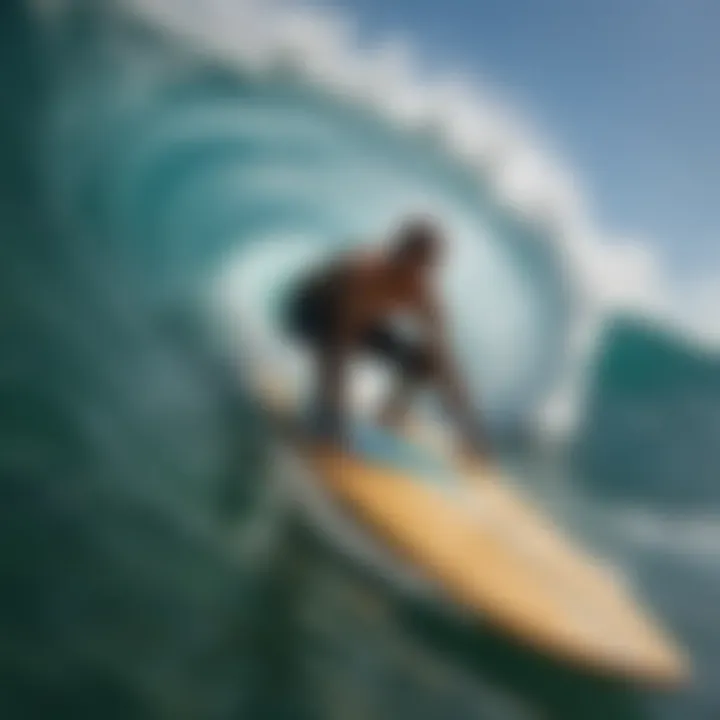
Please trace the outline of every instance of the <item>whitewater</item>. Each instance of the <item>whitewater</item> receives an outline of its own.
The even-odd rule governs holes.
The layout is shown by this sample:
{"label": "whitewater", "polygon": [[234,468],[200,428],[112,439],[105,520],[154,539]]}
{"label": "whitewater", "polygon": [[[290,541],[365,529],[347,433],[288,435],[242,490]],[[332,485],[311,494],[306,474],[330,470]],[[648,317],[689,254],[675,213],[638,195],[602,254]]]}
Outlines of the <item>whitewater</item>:
{"label": "whitewater", "polygon": [[[3,52],[20,81],[1,85],[5,106],[16,109],[3,121],[2,290],[13,350],[2,360],[2,525],[7,547],[0,616],[7,640],[2,700],[10,717],[40,716],[51,705],[73,717],[344,717],[456,717],[525,718],[546,717],[715,718],[720,708],[713,682],[720,672],[720,631],[714,617],[720,590],[720,493],[717,486],[720,373],[717,351],[670,305],[659,262],[646,247],[598,230],[575,175],[550,154],[531,128],[477,81],[420,72],[421,49],[393,39],[368,48],[356,38],[351,17],[296,3],[131,1],[106,3],[39,1],[7,4]],[[469,372],[473,399],[499,437],[518,427],[525,442],[508,453],[507,464],[542,506],[609,559],[688,647],[700,671],[695,685],[675,697],[661,697],[590,679],[525,654],[417,594],[413,577],[388,563],[383,549],[351,537],[327,508],[308,516],[281,480],[287,473],[244,383],[244,362],[258,358],[285,373],[301,372],[299,359],[272,327],[273,289],[306,264],[361,240],[380,238],[399,217],[420,208],[441,216],[454,243],[443,281],[459,357]]]}

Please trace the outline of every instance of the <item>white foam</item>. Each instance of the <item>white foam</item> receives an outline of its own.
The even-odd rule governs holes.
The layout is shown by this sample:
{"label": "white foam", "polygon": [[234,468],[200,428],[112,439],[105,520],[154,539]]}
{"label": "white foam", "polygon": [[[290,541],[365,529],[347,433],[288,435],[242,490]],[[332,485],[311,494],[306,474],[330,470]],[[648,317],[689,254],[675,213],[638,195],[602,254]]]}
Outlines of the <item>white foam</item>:
{"label": "white foam", "polygon": [[683,558],[684,560],[702,563],[720,564],[720,518],[717,513],[701,512],[684,512],[664,513],[639,507],[637,508],[613,509],[608,513],[607,520],[624,538],[642,547]]}

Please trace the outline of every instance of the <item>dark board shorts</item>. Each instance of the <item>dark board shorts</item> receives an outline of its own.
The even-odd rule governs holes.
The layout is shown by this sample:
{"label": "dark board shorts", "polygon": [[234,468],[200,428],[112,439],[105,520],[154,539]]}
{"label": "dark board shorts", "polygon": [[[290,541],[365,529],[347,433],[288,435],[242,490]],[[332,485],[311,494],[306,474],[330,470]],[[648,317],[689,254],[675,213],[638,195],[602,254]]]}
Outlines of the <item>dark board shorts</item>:
{"label": "dark board shorts", "polygon": [[[299,285],[290,295],[287,305],[287,328],[291,335],[312,348],[321,352],[330,348],[338,322],[340,309],[339,303],[329,288],[317,282],[306,282]],[[404,373],[416,376],[426,375],[429,368],[429,355],[426,348],[420,343],[406,337],[388,324],[380,322],[368,327],[355,342],[356,351],[392,364]]]}

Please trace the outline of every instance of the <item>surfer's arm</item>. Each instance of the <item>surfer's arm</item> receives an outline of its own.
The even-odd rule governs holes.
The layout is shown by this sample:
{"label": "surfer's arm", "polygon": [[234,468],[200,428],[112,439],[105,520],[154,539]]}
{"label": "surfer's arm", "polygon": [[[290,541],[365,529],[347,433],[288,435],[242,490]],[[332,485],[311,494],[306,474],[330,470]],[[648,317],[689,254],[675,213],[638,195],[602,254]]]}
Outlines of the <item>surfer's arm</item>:
{"label": "surfer's arm", "polygon": [[442,388],[447,410],[459,424],[465,443],[476,453],[482,440],[478,421],[468,400],[469,396],[463,377],[457,367],[447,334],[447,324],[439,304],[430,293],[425,293],[419,303],[419,308],[427,333],[429,350],[436,379]]}

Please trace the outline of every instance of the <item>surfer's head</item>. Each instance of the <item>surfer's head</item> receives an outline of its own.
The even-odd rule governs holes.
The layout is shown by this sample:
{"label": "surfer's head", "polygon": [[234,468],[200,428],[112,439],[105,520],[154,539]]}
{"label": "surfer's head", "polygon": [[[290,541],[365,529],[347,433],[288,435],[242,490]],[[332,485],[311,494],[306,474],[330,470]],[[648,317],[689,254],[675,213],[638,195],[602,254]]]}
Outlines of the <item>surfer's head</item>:
{"label": "surfer's head", "polygon": [[425,271],[434,267],[438,264],[441,257],[444,241],[442,231],[437,222],[426,216],[415,216],[404,221],[395,234],[391,251],[392,261],[399,270],[412,272]]}

